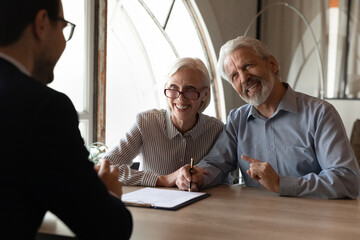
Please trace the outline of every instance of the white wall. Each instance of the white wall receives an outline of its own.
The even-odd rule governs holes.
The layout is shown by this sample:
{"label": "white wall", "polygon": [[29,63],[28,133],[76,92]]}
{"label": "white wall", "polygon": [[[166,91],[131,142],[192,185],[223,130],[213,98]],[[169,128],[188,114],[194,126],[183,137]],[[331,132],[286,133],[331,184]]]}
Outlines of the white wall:
{"label": "white wall", "polygon": [[332,100],[327,99],[328,103],[329,102],[336,108],[340,115],[343,121],[347,134],[350,140],[350,138],[353,125],[356,119],[360,119],[360,100],[356,100],[338,99],[330,99]]}

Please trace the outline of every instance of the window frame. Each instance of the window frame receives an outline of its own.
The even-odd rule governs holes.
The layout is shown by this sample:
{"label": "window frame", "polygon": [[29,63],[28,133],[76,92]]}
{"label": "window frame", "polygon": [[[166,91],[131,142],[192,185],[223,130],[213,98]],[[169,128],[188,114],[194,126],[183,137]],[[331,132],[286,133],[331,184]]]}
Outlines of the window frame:
{"label": "window frame", "polygon": [[107,12],[108,0],[95,0],[95,7],[94,26],[99,26],[94,29],[94,68],[93,90],[94,88],[93,97],[93,138],[93,142],[105,142],[106,114],[106,68],[107,32]]}

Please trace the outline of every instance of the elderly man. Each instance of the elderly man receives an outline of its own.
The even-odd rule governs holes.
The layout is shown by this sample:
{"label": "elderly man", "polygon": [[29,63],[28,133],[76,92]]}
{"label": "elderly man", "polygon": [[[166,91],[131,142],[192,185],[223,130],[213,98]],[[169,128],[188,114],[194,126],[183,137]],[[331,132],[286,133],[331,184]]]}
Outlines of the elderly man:
{"label": "elderly man", "polygon": [[[69,98],[63,94],[49,88],[45,85],[53,80],[53,70],[66,45],[66,41],[70,39],[75,25],[64,19],[61,0],[1,0],[0,5],[0,144],[2,150],[0,162],[0,187],[1,191],[0,206],[0,231],[2,239],[35,239],[39,227],[46,212],[50,211],[58,216],[76,235],[80,239],[129,239],[132,229],[132,217],[121,201],[121,183],[117,181],[118,169],[110,167],[109,162],[103,162],[95,171],[92,163],[88,159],[88,154],[78,128],[78,120],[76,111]],[[63,31],[67,27],[71,31]]]}
{"label": "elderly man", "polygon": [[294,91],[288,84],[280,81],[278,62],[269,52],[263,43],[253,38],[242,36],[228,42],[220,49],[219,64],[221,72],[231,83],[242,99],[249,103],[230,112],[225,129],[210,152],[195,168],[191,177],[189,173],[189,166],[184,166],[181,170],[176,182],[177,186],[181,189],[187,189],[192,180],[192,190],[214,186],[223,182],[227,173],[234,170],[239,166],[247,187],[263,187],[282,196],[312,197],[323,198],[356,198],[359,192],[359,167],[346,135],[341,119],[333,106],[325,101]]}

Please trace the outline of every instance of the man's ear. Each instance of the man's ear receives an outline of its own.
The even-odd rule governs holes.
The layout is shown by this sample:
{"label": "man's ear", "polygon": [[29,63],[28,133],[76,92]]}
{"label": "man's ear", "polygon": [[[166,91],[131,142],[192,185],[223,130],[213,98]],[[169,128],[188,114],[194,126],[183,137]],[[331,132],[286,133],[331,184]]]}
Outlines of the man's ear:
{"label": "man's ear", "polygon": [[46,10],[41,10],[37,12],[37,13],[34,20],[34,35],[36,39],[40,40],[44,39],[46,35],[49,28],[49,23],[50,25],[48,14]]}
{"label": "man's ear", "polygon": [[277,74],[279,71],[279,66],[277,61],[271,54],[268,58],[268,61],[271,66],[271,69],[274,74]]}

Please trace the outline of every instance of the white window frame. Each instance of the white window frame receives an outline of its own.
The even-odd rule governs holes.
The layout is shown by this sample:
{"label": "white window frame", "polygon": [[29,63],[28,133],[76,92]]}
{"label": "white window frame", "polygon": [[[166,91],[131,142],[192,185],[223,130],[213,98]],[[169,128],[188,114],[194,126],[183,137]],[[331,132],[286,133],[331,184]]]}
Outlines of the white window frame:
{"label": "white window frame", "polygon": [[85,23],[85,37],[84,41],[86,45],[85,57],[85,61],[84,78],[87,79],[86,83],[84,87],[85,88],[84,95],[85,111],[81,112],[78,112],[78,115],[80,123],[85,125],[85,129],[82,130],[85,132],[82,132],[84,140],[87,145],[94,141],[94,104],[94,70],[94,53],[96,52],[95,47],[94,41],[95,37],[95,0],[85,0],[85,10],[84,8],[86,18]]}

